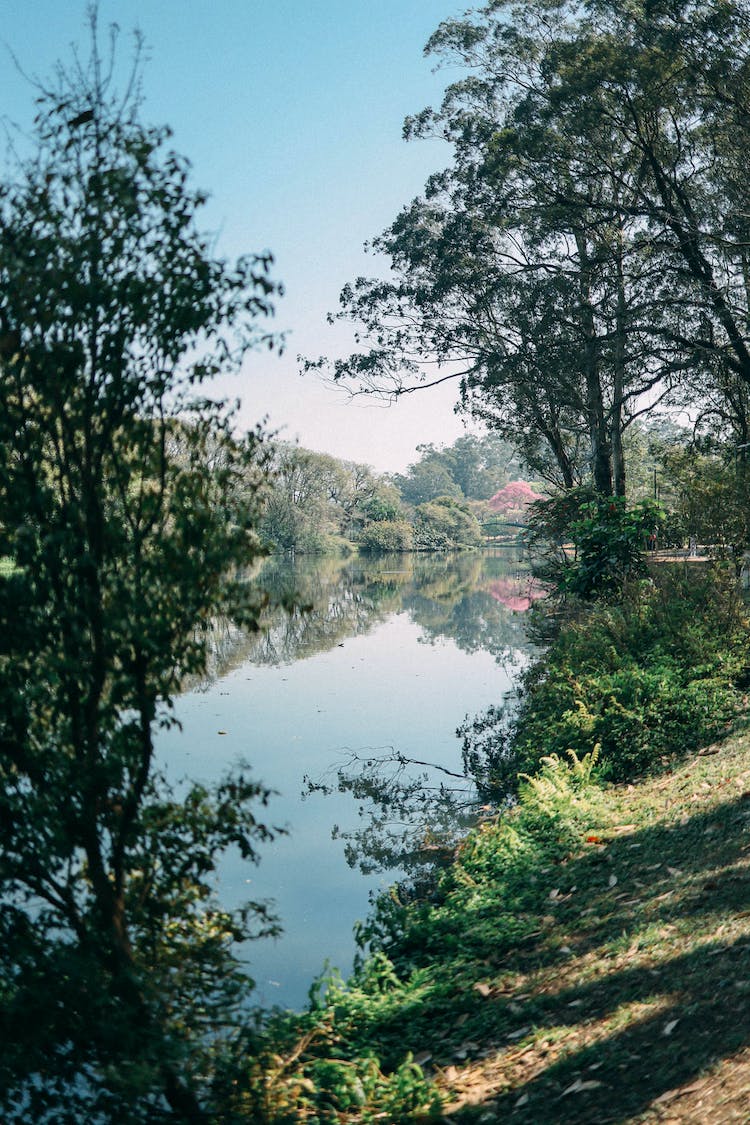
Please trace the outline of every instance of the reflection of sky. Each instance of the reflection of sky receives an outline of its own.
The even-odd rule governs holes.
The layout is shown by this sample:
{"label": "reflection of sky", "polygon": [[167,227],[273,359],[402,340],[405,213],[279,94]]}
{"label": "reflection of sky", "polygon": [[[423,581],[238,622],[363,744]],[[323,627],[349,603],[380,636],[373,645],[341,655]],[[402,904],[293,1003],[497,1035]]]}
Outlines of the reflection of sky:
{"label": "reflection of sky", "polygon": [[300,798],[305,773],[316,779],[339,764],[344,751],[394,747],[404,754],[457,768],[458,744],[454,731],[463,719],[498,701],[510,684],[507,675],[488,652],[463,653],[451,640],[439,639],[428,645],[419,642],[423,631],[404,613],[395,614],[367,635],[353,637],[325,652],[282,667],[242,665],[204,691],[192,691],[177,701],[177,715],[185,730],[160,733],[158,749],[172,777],[216,778],[241,755],[251,760],[257,777],[279,793],[268,810],[269,822],[291,825],[291,834],[265,847],[259,867],[229,859],[222,870],[222,893],[228,903],[250,897],[275,899],[287,934],[277,941],[257,943],[250,947],[251,968],[264,1003],[302,1004],[308,985],[327,959],[347,972],[353,953],[352,925],[367,914],[368,889],[380,885],[380,877],[365,878],[345,865],[342,842],[330,840],[331,824],[352,825],[357,815],[349,796]]}

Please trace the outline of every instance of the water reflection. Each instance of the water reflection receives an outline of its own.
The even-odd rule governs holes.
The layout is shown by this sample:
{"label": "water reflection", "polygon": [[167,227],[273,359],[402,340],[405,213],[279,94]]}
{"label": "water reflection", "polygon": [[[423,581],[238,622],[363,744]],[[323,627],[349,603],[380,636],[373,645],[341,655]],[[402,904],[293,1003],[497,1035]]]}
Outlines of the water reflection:
{"label": "water reflection", "polygon": [[269,595],[272,607],[262,616],[262,630],[248,636],[225,622],[217,623],[212,638],[211,680],[246,662],[256,665],[283,665],[327,651],[351,637],[366,634],[392,614],[405,611],[422,630],[425,644],[451,638],[463,652],[489,651],[498,661],[515,660],[528,646],[521,614],[540,593],[520,548],[495,549],[491,551],[451,555],[401,555],[348,559],[301,557],[274,557],[266,561],[254,578]]}
{"label": "water reflection", "polygon": [[[247,637],[221,623],[214,628],[214,675],[179,698],[175,710],[182,727],[159,733],[158,753],[171,776],[211,782],[242,756],[251,762],[256,776],[276,792],[267,816],[273,824],[288,826],[289,833],[264,850],[257,870],[234,856],[222,871],[221,895],[229,905],[251,898],[273,900],[285,931],[279,942],[255,942],[248,950],[251,974],[257,979],[259,1002],[299,1006],[326,958],[348,973],[354,952],[353,925],[368,912],[368,895],[400,876],[398,869],[379,876],[376,871],[400,862],[398,841],[379,835],[378,815],[387,834],[400,814],[398,802],[376,807],[365,769],[355,777],[361,788],[337,790],[337,771],[358,759],[389,760],[390,777],[437,796],[433,810],[445,805],[451,818],[450,791],[460,789],[459,802],[464,800],[463,768],[457,730],[467,715],[474,715],[503,700],[528,649],[523,614],[514,611],[512,599],[528,596],[528,569],[517,552],[452,556],[399,556],[376,559],[267,560],[261,578],[277,604],[294,594],[305,609],[267,611],[264,632]],[[344,850],[356,861],[357,830],[373,826],[361,843],[369,848],[369,876],[347,865]],[[334,783],[332,796],[302,798],[304,775]],[[443,833],[427,836],[414,825],[412,854],[443,847]],[[403,764],[432,761],[437,769]],[[340,825],[339,839],[332,839],[332,825]]]}

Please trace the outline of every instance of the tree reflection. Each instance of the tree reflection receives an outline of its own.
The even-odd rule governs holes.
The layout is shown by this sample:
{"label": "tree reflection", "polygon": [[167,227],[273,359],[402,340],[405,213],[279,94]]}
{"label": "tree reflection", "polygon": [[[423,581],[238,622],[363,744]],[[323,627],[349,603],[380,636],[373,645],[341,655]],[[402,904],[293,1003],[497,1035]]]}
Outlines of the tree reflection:
{"label": "tree reflection", "polygon": [[258,581],[269,594],[269,605],[261,618],[261,630],[252,634],[243,633],[220,620],[212,625],[210,680],[222,676],[244,662],[261,665],[284,665],[329,650],[351,637],[368,633],[391,614],[404,610],[421,628],[425,644],[451,638],[463,652],[488,651],[500,661],[514,662],[530,647],[518,609],[527,604],[530,579],[528,566],[516,550],[452,555],[399,555],[353,559],[272,557],[251,580]]}
{"label": "tree reflection", "polygon": [[[507,549],[454,555],[398,555],[373,558],[270,558],[258,576],[271,600],[258,634],[242,635],[220,622],[215,625],[214,675],[222,675],[240,664],[281,665],[325,652],[351,637],[368,633],[393,614],[404,611],[419,626],[425,645],[450,640],[468,654],[486,650],[507,667],[524,663],[534,648],[526,635],[523,609],[536,596],[527,562],[519,551]],[[393,749],[352,756],[326,778],[305,779],[307,793],[349,793],[360,811],[355,830],[335,828],[333,833],[344,841],[346,860],[366,873],[385,870],[407,872],[413,886],[421,885],[438,863],[450,856],[467,825],[485,813],[493,813],[507,798],[507,790],[496,783],[503,775],[508,708],[501,701],[485,715],[467,718],[459,731],[455,771],[426,761],[416,761]]]}

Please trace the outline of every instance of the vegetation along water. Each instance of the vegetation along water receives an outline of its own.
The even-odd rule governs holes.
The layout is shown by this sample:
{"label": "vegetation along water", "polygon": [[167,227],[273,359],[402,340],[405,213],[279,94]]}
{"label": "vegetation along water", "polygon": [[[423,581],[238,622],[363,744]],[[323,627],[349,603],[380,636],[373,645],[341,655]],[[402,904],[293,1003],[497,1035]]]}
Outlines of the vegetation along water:
{"label": "vegetation along water", "polygon": [[[369,852],[355,839],[331,839],[332,826],[339,825],[340,837],[370,823],[372,800],[338,788],[338,769],[364,777],[366,759],[386,777],[398,771],[397,755],[417,763],[401,771],[432,788],[443,782],[471,807],[471,781],[462,778],[458,727],[507,694],[530,649],[516,607],[525,603],[531,581],[528,564],[514,548],[457,556],[405,555],[345,560],[319,557],[277,558],[266,564],[263,579],[268,586],[294,585],[308,606],[304,613],[276,612],[261,635],[217,637],[219,664],[215,677],[179,698],[175,710],[182,727],[163,732],[157,744],[159,758],[171,774],[211,782],[239,756],[248,757],[259,777],[274,790],[267,816],[290,832],[265,849],[257,868],[238,858],[223,863],[221,899],[272,898],[284,931],[274,941],[252,943],[246,952],[261,1002],[300,1008],[326,960],[348,974],[354,951],[353,925],[367,916],[368,892],[392,883],[403,871],[398,809],[384,810],[395,838],[393,857],[384,855],[384,839],[372,840]],[[333,791],[304,795],[306,776]],[[428,828],[415,812],[412,835],[423,839]]]}
{"label": "vegetation along water", "polygon": [[[455,379],[460,412],[486,429],[445,449],[423,444],[406,472],[384,474],[239,427],[237,408],[208,394],[216,376],[236,374],[254,348],[283,349],[269,321],[282,294],[269,252],[222,259],[199,224],[205,199],[165,129],[142,124],[140,36],[132,69],[121,75],[90,10],[91,51],[38,84],[32,132],[14,134],[0,193],[0,1116],[11,1125],[362,1125],[376,1122],[747,1123],[750,1100],[750,621],[743,584],[750,547],[750,234],[746,159],[750,143],[750,9],[744,0],[531,0],[488,4],[441,23],[426,48],[452,75],[442,103],[406,120],[406,137],[443,136],[449,164],[371,245],[392,268],[344,287],[338,316],[357,322],[356,353],[300,362],[358,393],[398,398]],[[534,582],[495,550],[521,530],[533,554]],[[280,924],[269,898],[277,897],[290,944],[272,945]]]}

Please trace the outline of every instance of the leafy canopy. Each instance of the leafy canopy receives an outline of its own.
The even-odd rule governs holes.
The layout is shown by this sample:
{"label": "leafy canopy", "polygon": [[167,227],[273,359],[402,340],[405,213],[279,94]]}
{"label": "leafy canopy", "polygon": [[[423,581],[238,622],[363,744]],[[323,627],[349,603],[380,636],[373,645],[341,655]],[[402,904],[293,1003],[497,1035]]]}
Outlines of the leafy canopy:
{"label": "leafy canopy", "polygon": [[257,324],[273,310],[269,255],[248,256],[233,264],[218,259],[196,223],[205,196],[190,186],[188,162],[168,149],[169,130],[145,126],[139,118],[138,59],[124,94],[116,88],[114,58],[100,51],[94,14],[91,59],[59,70],[51,86],[40,89],[32,150],[0,185],[0,555],[12,561],[0,574],[0,1032],[0,1104],[4,1121],[208,1121],[221,1098],[216,1075],[231,1063],[230,1016],[250,988],[232,951],[236,942],[273,926],[261,904],[227,912],[213,900],[217,859],[230,847],[250,860],[269,833],[252,811],[268,794],[243,770],[211,790],[194,784],[172,790],[155,767],[154,730],[171,722],[170,703],[185,677],[204,669],[207,630],[217,615],[230,613],[252,627],[262,599],[242,580],[243,568],[259,554],[257,497],[264,476],[262,435],[234,438],[232,412],[198,394],[209,376],[233,366],[264,337]]}

